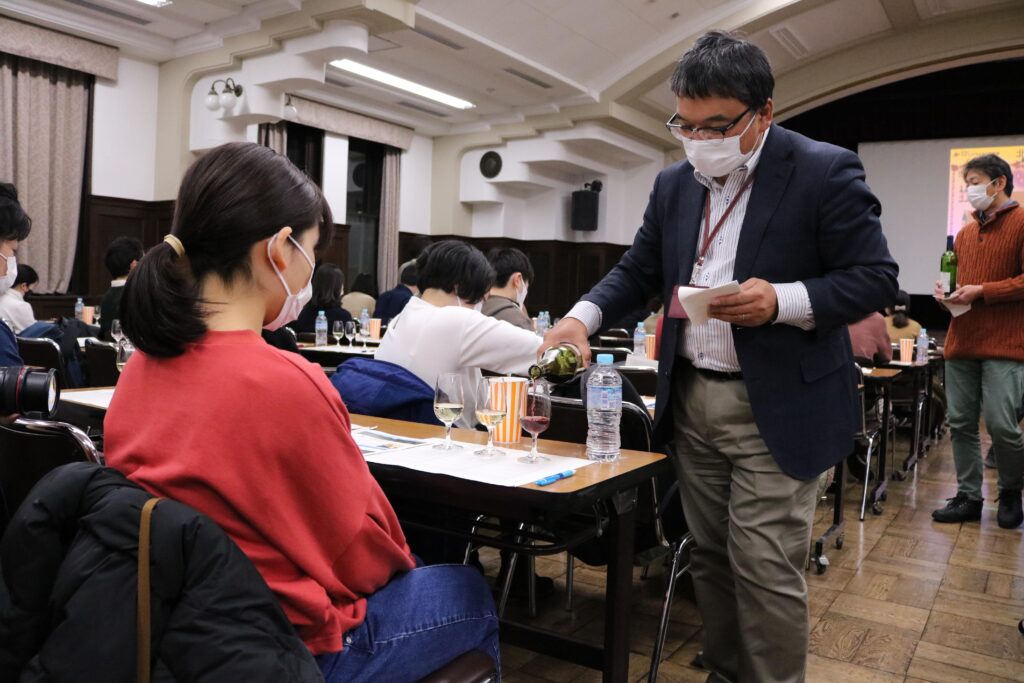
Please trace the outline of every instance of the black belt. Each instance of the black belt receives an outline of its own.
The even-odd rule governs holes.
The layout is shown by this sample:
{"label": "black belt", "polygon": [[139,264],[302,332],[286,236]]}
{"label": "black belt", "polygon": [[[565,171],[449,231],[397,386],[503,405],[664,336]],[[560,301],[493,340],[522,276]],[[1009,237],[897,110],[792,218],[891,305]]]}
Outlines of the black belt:
{"label": "black belt", "polygon": [[694,367],[697,373],[709,379],[717,381],[743,381],[743,374],[740,372],[723,372],[702,368]]}

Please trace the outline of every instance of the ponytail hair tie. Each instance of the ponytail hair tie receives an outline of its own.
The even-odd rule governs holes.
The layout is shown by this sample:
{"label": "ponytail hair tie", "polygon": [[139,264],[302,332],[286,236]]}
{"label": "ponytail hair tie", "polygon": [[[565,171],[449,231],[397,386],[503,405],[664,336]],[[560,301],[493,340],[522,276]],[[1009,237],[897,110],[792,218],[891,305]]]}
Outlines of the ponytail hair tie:
{"label": "ponytail hair tie", "polygon": [[904,305],[897,305],[894,307],[894,311],[906,311],[907,309],[908,308]]}
{"label": "ponytail hair tie", "polygon": [[183,243],[177,237],[172,234],[169,234],[165,236],[163,241],[171,246],[174,250],[179,258],[185,255],[185,249]]}

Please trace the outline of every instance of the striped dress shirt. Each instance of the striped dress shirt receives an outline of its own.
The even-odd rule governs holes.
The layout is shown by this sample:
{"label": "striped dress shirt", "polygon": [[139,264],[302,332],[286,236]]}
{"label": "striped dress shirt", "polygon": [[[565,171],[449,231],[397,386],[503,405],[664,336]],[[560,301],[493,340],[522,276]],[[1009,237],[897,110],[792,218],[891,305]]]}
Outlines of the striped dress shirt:
{"label": "striped dress shirt", "polygon": [[[730,324],[720,320],[712,319],[703,325],[697,326],[684,322],[678,353],[692,362],[695,367],[724,372],[741,371],[736,352]],[[707,253],[702,268],[694,267],[693,284],[704,287],[712,287],[728,283],[733,279],[737,248],[749,198],[756,181],[736,200],[736,204],[719,231]],[[767,134],[766,132],[758,148],[748,161],[727,176],[723,184],[694,170],[695,179],[708,189],[710,198],[710,221],[713,228],[750,174],[755,172]],[[806,287],[802,282],[773,284],[778,300],[778,315],[774,324],[790,324],[805,330],[814,329],[813,313]],[[580,301],[566,316],[581,320],[591,336],[601,327],[602,311],[593,302]],[[696,251],[693,257],[695,263],[704,238],[702,223]]]}

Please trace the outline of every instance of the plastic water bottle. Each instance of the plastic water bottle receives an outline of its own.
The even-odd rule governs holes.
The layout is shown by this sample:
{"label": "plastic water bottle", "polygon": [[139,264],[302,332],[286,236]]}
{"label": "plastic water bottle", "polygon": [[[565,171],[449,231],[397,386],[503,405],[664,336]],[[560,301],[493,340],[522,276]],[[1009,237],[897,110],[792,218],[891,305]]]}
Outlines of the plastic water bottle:
{"label": "plastic water bottle", "polygon": [[643,322],[638,322],[636,329],[633,336],[633,355],[642,358],[646,356],[646,346],[645,342],[646,336],[645,328]]}
{"label": "plastic water bottle", "polygon": [[74,309],[74,315],[77,320],[83,320],[84,303],[82,298],[78,297],[75,304]]}
{"label": "plastic water bottle", "polygon": [[916,340],[916,349],[915,364],[926,364],[928,361],[928,355],[929,339],[926,328],[922,328]]}
{"label": "plastic water bottle", "polygon": [[315,346],[327,346],[328,328],[328,323],[324,311],[320,309],[315,321]]}
{"label": "plastic water bottle", "polygon": [[367,308],[363,308],[360,314],[359,321],[360,319],[360,332],[365,336],[369,336],[369,323],[370,317]]}
{"label": "plastic water bottle", "polygon": [[546,311],[542,311],[538,314],[537,325],[537,334],[542,337],[545,335],[549,327],[548,315]]}
{"label": "plastic water bottle", "polygon": [[587,457],[592,460],[603,461],[613,461],[619,457],[620,449],[620,425],[622,409],[622,380],[618,373],[612,366],[613,358],[612,354],[598,354],[597,359],[598,367],[591,373],[587,381],[587,408],[588,430],[586,448]]}

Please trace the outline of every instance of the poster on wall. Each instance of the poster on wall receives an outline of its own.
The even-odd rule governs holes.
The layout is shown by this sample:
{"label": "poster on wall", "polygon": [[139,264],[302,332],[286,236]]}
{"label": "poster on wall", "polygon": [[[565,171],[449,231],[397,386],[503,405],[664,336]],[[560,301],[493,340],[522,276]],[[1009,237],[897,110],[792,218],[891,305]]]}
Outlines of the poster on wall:
{"label": "poster on wall", "polygon": [[950,163],[947,234],[955,236],[963,225],[973,218],[973,210],[967,199],[966,187],[963,170],[970,159],[986,154],[997,154],[1010,165],[1013,178],[1013,189],[1012,199],[1024,204],[1024,146],[995,146],[990,147],[955,148],[950,150]]}

